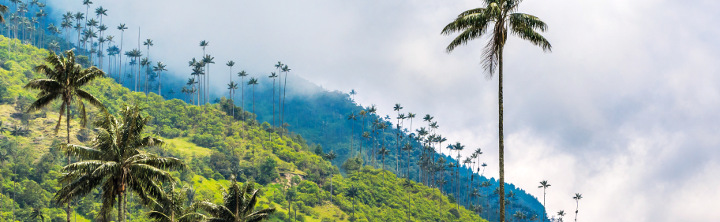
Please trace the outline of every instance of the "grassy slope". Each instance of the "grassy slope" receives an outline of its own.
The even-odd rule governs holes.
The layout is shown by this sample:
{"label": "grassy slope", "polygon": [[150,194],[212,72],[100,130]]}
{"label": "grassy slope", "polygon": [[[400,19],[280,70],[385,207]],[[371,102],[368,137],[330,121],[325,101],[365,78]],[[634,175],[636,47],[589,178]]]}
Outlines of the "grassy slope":
{"label": "grassy slope", "polygon": [[[148,97],[141,93],[133,92],[116,84],[113,79],[103,78],[93,83],[86,89],[96,96],[114,113],[124,104],[138,103],[146,106],[145,112],[154,117],[152,124],[146,131],[161,137],[171,135],[162,151],[190,162],[194,159],[206,159],[214,153],[231,153],[239,158],[239,165],[248,169],[256,168],[267,158],[275,159],[280,174],[302,176],[307,179],[300,183],[298,201],[305,201],[297,215],[303,215],[307,221],[346,221],[351,213],[352,203],[345,195],[345,191],[353,184],[361,190],[360,195],[356,200],[356,214],[361,221],[399,221],[406,217],[406,206],[410,207],[411,219],[419,221],[439,220],[476,221],[480,220],[477,216],[461,207],[459,211],[461,218],[456,219],[448,211],[455,206],[448,203],[447,198],[438,191],[418,184],[407,188],[401,187],[400,179],[387,171],[367,168],[346,178],[339,175],[337,169],[312,152],[300,137],[292,136],[281,136],[263,129],[257,123],[238,121],[220,110],[218,105],[190,106],[179,100],[166,101],[153,93]],[[47,51],[24,45],[16,45],[9,51],[9,39],[2,37],[0,41],[0,58],[4,69],[0,69],[0,83],[7,88],[0,96],[3,103],[15,102],[0,106],[0,119],[5,126],[26,125],[12,116],[19,101],[34,99],[34,93],[22,89],[23,85],[33,78],[43,77],[30,69],[41,63]],[[53,139],[57,139],[53,132],[57,117],[58,104],[41,111],[45,117],[31,118],[27,125],[31,132],[30,137],[12,136],[7,131],[2,134],[4,139],[15,140],[22,146],[32,149],[37,162],[50,149]],[[224,178],[210,179],[207,161],[192,170],[191,177],[184,179],[195,187],[199,198],[220,202],[222,198],[220,190],[229,183]],[[286,180],[282,176],[266,187],[260,205],[277,207],[279,212],[287,212],[287,203],[284,198]],[[77,119],[73,119],[71,129],[72,143],[80,143],[75,136],[80,128]],[[332,172],[334,188],[333,202],[330,202],[329,181],[325,176]],[[145,219],[140,211],[132,216],[137,220]],[[43,192],[51,194],[57,187],[48,187]],[[57,135],[64,140],[64,124]],[[63,215],[59,209],[52,208],[53,215]],[[204,145],[200,146],[192,141],[203,141]],[[90,109],[89,115],[94,116],[94,110]],[[411,205],[406,205],[409,194]],[[0,208],[6,216],[6,208]],[[49,177],[59,175],[55,172]]]}

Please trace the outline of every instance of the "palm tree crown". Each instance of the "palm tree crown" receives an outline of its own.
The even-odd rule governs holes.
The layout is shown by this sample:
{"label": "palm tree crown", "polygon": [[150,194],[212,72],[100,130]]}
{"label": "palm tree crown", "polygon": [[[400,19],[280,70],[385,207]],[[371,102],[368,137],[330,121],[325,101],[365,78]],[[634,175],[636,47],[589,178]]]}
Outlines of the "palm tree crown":
{"label": "palm tree crown", "polygon": [[44,60],[48,63],[40,65],[34,68],[35,71],[46,75],[47,79],[34,79],[27,84],[25,88],[40,90],[37,100],[29,106],[28,112],[35,111],[47,106],[54,100],[59,99],[62,101],[59,114],[59,120],[55,128],[56,133],[59,129],[63,114],[67,112],[67,117],[68,142],[69,144],[69,111],[71,103],[75,103],[80,110],[81,125],[86,125],[87,120],[84,102],[87,102],[94,106],[104,110],[105,109],[101,102],[92,95],[81,88],[97,78],[104,76],[104,72],[96,67],[84,68],[75,62],[75,53],[71,50],[65,51],[65,56],[57,55],[52,51]]}
{"label": "palm tree crown", "polygon": [[205,201],[199,203],[199,207],[210,214],[211,217],[206,220],[208,221],[223,222],[251,222],[266,220],[271,214],[275,212],[275,208],[270,208],[258,210],[255,210],[255,206],[257,201],[259,190],[254,188],[254,184],[248,182],[241,186],[237,182],[234,177],[230,186],[224,195],[223,201],[223,205],[218,205]]}
{"label": "palm tree crown", "polygon": [[[87,147],[70,144],[65,147],[67,153],[78,157],[81,161],[65,166],[62,170],[66,172],[60,180],[66,184],[55,194],[55,200],[60,203],[66,203],[91,193],[96,187],[101,186],[103,191],[102,197],[103,203],[100,214],[105,217],[114,206],[117,200],[121,200],[128,191],[134,192],[144,203],[148,203],[155,199],[163,199],[162,193],[161,182],[170,182],[174,179],[167,170],[181,170],[185,165],[177,158],[160,157],[143,151],[142,149],[163,144],[161,140],[147,136],[142,136],[146,124],[150,121],[150,117],[142,117],[140,108],[136,107],[125,107],[121,112],[121,120],[117,119],[105,111],[95,123],[99,130],[92,147]],[[118,201],[118,220],[123,222],[125,209],[122,201]]]}

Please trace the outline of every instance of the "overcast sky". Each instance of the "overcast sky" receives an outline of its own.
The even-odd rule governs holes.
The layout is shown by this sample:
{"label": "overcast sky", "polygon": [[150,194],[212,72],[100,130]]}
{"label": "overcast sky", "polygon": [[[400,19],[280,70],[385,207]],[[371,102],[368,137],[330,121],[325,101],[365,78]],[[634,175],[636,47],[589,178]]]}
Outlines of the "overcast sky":
{"label": "overcast sky", "polygon": [[[548,53],[520,39],[511,37],[505,51],[506,180],[541,198],[538,181],[549,180],[547,207],[549,212],[566,211],[571,219],[575,206],[573,193],[583,193],[579,217],[580,221],[720,221],[720,212],[717,207],[720,194],[720,31],[715,25],[720,21],[720,2],[715,0],[675,1],[660,0],[526,0],[519,11],[537,15],[550,26],[545,35],[553,45],[553,53]],[[207,51],[215,57],[216,64],[210,69],[214,73],[227,73],[226,60],[234,60],[238,66],[254,75],[268,76],[278,59],[294,69],[290,76],[301,76],[330,90],[357,91],[356,100],[364,105],[377,104],[381,114],[392,114],[392,104],[401,103],[407,112],[434,115],[440,126],[440,132],[451,141],[460,141],[470,149],[482,146],[489,176],[497,176],[497,79],[487,79],[480,64],[484,38],[448,54],[443,50],[452,38],[440,35],[441,28],[464,10],[481,6],[479,0],[438,1],[434,0],[298,1],[177,0],[173,1],[145,0],[94,0],[93,8],[101,5],[109,10],[104,22],[113,29],[121,22],[131,27],[125,34],[125,49],[137,44],[137,28],[141,26],[141,38],[155,40],[150,56],[167,64],[170,71],[183,78],[188,76],[187,60],[202,55],[199,40],[211,41]],[[71,4],[64,0],[48,2],[54,7],[74,11],[86,11],[79,0]],[[229,76],[214,78],[214,84],[223,89]]]}

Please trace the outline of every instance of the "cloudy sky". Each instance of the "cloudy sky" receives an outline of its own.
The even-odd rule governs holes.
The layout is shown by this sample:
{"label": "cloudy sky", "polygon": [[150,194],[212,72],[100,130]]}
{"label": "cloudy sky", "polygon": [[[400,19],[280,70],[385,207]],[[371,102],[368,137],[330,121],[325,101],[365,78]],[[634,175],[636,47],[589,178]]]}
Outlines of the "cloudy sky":
{"label": "cloudy sky", "polygon": [[[517,38],[509,38],[506,50],[505,120],[507,180],[539,197],[543,190],[536,188],[540,180],[549,180],[547,207],[550,212],[574,211],[573,193],[582,193],[580,221],[720,221],[720,211],[715,207],[720,197],[720,30],[714,24],[720,23],[720,2],[713,0],[678,1],[662,0],[526,0],[519,10],[539,16],[551,27],[545,34],[553,46],[553,53],[548,53]],[[443,49],[453,37],[439,35],[441,29],[461,11],[480,6],[480,0],[435,1],[431,0],[304,1],[174,0],[94,0],[93,8],[101,5],[110,10],[104,22],[112,27],[125,22],[130,28],[125,34],[126,45],[137,44],[137,28],[141,27],[141,39],[153,38],[152,58],[168,63],[170,71],[183,78],[189,73],[186,61],[201,55],[200,40],[211,41],[208,50],[216,59],[215,70],[228,70],[223,64],[229,60],[253,74],[266,76],[278,60],[290,65],[294,74],[332,90],[359,91],[355,99],[363,105],[378,104],[381,113],[391,114],[393,103],[401,103],[407,111],[435,116],[449,141],[459,141],[472,148],[482,147],[490,176],[497,176],[497,79],[487,79],[479,62],[484,38],[448,54]],[[64,1],[48,1],[52,6],[65,10],[86,11],[82,4]],[[213,85],[226,85],[226,78],[217,78]]]}

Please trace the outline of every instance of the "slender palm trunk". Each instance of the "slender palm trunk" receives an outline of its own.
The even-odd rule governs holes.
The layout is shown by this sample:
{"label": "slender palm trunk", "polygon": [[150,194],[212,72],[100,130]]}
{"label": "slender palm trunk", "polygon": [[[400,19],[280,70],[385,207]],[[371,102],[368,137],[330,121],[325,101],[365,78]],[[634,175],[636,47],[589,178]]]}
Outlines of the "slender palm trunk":
{"label": "slender palm trunk", "polygon": [[146,66],[145,86],[145,90],[146,94],[149,94],[150,91],[148,87],[149,87],[148,81],[149,79],[150,63],[149,65],[150,60],[149,59],[150,52],[149,50],[150,46],[148,43],[147,49],[148,53],[146,57],[148,61],[148,64]]}
{"label": "slender palm trunk", "polygon": [[[161,89],[161,72],[163,71],[159,71],[158,74],[158,96],[159,94],[162,98]],[[234,103],[233,105],[233,117],[234,115]],[[232,95],[231,96],[232,98]]]}
{"label": "slender palm trunk", "polygon": [[579,205],[579,200],[576,200],[576,206],[575,217],[574,221],[577,222],[577,218]]}
{"label": "slender palm trunk", "polygon": [[330,181],[330,189],[331,187],[330,194],[330,200],[332,204],[333,189],[333,185],[332,178],[333,180],[333,175],[331,172],[330,178],[331,176]]}
{"label": "slender palm trunk", "polygon": [[[140,60],[140,57],[136,57],[136,60],[138,68],[136,75],[135,87],[135,91],[138,91],[139,77],[140,79],[139,75],[141,70]],[[141,42],[140,38],[141,34],[140,27],[138,27],[138,52],[140,48],[140,42]]]}
{"label": "slender palm trunk", "polygon": [[286,72],[284,83],[283,94],[283,100],[282,105],[280,108],[280,115],[281,121],[280,119],[281,127],[282,128],[284,128],[284,121],[285,107],[286,97],[285,97],[287,85],[287,81],[288,73]]}
{"label": "slender palm trunk", "polygon": [[252,98],[253,106],[252,104],[253,113],[255,113],[255,87],[253,84],[253,100]]}
{"label": "slender palm trunk", "polygon": [[[65,104],[66,112],[66,127],[67,137],[67,144],[70,144],[70,109],[69,104]],[[66,208],[66,221],[69,222],[70,222],[71,213],[70,210],[70,202],[68,202]],[[67,164],[70,165],[71,163],[71,159],[69,154],[67,157]]]}
{"label": "slender palm trunk", "polygon": [[503,123],[503,50],[504,46],[501,46],[499,52],[499,87],[498,91],[499,107],[499,175],[499,187],[500,196],[499,200],[500,204],[500,221],[505,221],[505,194],[504,183],[505,179],[504,172],[504,146]]}
{"label": "slender palm trunk", "polygon": [[245,121],[245,117],[244,100],[244,77],[241,77],[241,104],[243,121]]}
{"label": "slender palm trunk", "polygon": [[117,68],[119,69],[118,71],[119,81],[121,85],[123,84],[122,79],[122,59],[123,46],[124,30],[122,30],[121,33],[121,44],[119,56],[119,62],[120,66]]}
{"label": "slender palm trunk", "polygon": [[273,111],[272,110],[273,114],[272,121],[273,126],[276,126],[276,121],[275,123],[276,118],[275,101],[275,78],[273,78],[273,93],[272,97]]}
{"label": "slender palm trunk", "polygon": [[547,215],[546,204],[545,198],[546,200],[546,189],[544,186],[543,191],[543,209],[544,213],[543,216],[543,220],[544,222]]}

